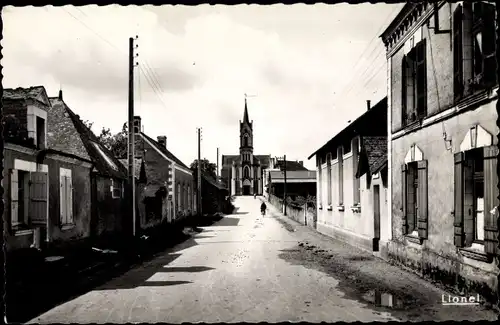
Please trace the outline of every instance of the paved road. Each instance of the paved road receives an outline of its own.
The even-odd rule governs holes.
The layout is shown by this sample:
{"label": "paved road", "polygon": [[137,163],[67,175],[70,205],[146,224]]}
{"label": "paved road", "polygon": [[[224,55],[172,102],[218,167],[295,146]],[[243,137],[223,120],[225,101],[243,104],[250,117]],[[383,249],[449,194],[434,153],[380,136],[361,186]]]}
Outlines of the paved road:
{"label": "paved road", "polygon": [[[235,205],[240,208],[235,214],[228,216],[181,245],[164,253],[155,259],[88,293],[53,309],[34,319],[29,323],[86,323],[167,322],[171,323],[192,322],[255,322],[302,321],[315,322],[404,320],[403,316],[413,309],[413,320],[421,320],[422,310],[431,314],[432,308],[440,308],[434,315],[441,320],[449,314],[449,319],[494,319],[495,313],[472,307],[468,310],[444,312],[435,300],[434,307],[429,305],[417,312],[410,306],[398,311],[395,304],[391,307],[380,307],[380,301],[393,298],[379,295],[378,305],[370,303],[370,299],[354,296],[344,286],[345,268],[338,268],[311,267],[299,259],[307,259],[309,264],[318,262],[310,258],[306,240],[320,242],[328,241],[304,227],[294,226],[270,215],[262,218],[259,213],[260,201],[250,197],[236,199]],[[416,278],[411,284],[424,290]],[[436,295],[438,291],[431,288],[424,293]]]}

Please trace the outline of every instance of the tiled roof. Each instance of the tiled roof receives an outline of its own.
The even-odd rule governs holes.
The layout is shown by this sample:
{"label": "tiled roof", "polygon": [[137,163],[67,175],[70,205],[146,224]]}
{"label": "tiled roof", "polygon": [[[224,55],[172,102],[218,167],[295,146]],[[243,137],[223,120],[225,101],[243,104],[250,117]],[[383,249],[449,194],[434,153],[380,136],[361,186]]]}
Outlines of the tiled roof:
{"label": "tiled roof", "polygon": [[[296,161],[288,161],[287,159],[286,164],[286,168],[287,172],[290,171],[307,171],[308,169],[306,168],[298,162]],[[279,168],[281,169],[285,167],[284,165],[284,161],[282,160],[278,160],[275,166],[275,168]]]}
{"label": "tiled roof", "polygon": [[[135,158],[134,162],[135,172],[135,177],[139,179],[142,160],[143,159],[138,158]],[[127,171],[128,173],[128,159],[118,159],[119,161],[124,167]]]}
{"label": "tiled roof", "polygon": [[[290,179],[307,179],[316,180],[316,171],[302,170],[298,170],[300,171],[287,171],[287,180]],[[270,171],[271,179],[284,179],[284,173],[280,171]]]}
{"label": "tiled roof", "polygon": [[10,99],[29,99],[27,98],[35,99],[44,91],[44,87],[42,86],[32,86],[34,87],[26,88],[20,88],[20,87],[15,89],[9,88],[3,89],[3,98]]}
{"label": "tiled roof", "polygon": [[203,180],[204,178],[207,182],[216,187],[219,189],[227,189],[224,184],[223,184],[220,182],[218,182],[214,179],[208,176],[202,174]]}
{"label": "tiled roof", "polygon": [[141,132],[141,135],[154,145],[154,146],[166,156],[177,164],[189,170],[191,169],[183,163],[183,162],[170,152],[167,148],[151,138],[145,134],[146,133]]}
{"label": "tiled roof", "polygon": [[53,105],[57,103],[62,103],[82,141],[88,155],[93,162],[95,168],[100,174],[113,177],[122,178],[127,178],[127,171],[122,164],[98,139],[95,135],[84,123],[64,102],[57,98],[50,98],[50,100]]}
{"label": "tiled roof", "polygon": [[387,162],[387,137],[363,137],[362,141],[363,143],[361,155],[357,173],[356,172],[356,177],[360,177],[364,174],[369,171],[371,174],[375,174],[383,168]]}

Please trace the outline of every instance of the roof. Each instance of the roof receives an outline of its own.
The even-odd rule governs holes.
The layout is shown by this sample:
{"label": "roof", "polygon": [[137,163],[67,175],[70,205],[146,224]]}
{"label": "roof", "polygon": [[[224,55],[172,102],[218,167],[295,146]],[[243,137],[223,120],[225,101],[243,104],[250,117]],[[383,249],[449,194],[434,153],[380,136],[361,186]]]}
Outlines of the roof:
{"label": "roof", "polygon": [[19,87],[14,89],[13,88],[9,88],[3,89],[3,93],[2,97],[8,99],[34,99],[36,100],[45,90],[43,86],[34,86],[27,88],[23,88]]}
{"label": "roof", "polygon": [[364,137],[363,142],[360,160],[356,174],[358,178],[368,172],[373,175],[380,171],[387,163],[387,137]]}
{"label": "roof", "polygon": [[58,98],[50,98],[51,104],[63,104],[63,105],[83,143],[88,155],[94,164],[94,167],[100,174],[112,177],[121,178],[127,178],[127,169],[122,164],[99,140],[95,135],[73,111],[68,106],[64,101]]}
{"label": "roof", "polygon": [[[286,164],[286,168],[287,172],[290,171],[307,171],[308,169],[306,168],[298,162],[296,161],[288,161],[287,159]],[[282,169],[282,163],[284,168],[284,160],[278,160],[275,166],[275,168],[279,168]]]}
{"label": "roof", "polygon": [[328,142],[318,149],[307,158],[310,159],[325,149],[334,145],[338,145],[348,137],[352,138],[356,135],[370,136],[375,135],[387,135],[387,97],[385,97],[341,131],[331,138]]}
{"label": "roof", "polygon": [[384,40],[401,21],[414,9],[417,4],[408,1],[401,9],[388,26],[388,27],[378,36]]}
{"label": "roof", "polygon": [[140,134],[155,146],[157,150],[158,150],[163,153],[166,157],[173,161],[177,164],[189,170],[192,170],[187,166],[179,159],[168,150],[165,146],[160,144],[145,134],[146,133],[141,132]]}
{"label": "roof", "polygon": [[[222,166],[226,165],[231,164],[236,161],[236,162],[240,160],[242,156],[238,155],[222,155]],[[268,166],[270,163],[271,155],[254,155],[254,158],[259,162],[261,166]]]}
{"label": "roof", "polygon": [[[316,171],[302,170],[298,171],[287,171],[287,180],[298,179],[305,179],[316,180]],[[284,179],[284,173],[281,171],[270,171],[269,174],[270,172],[271,179],[277,180],[278,179]]]}
{"label": "roof", "polygon": [[227,190],[226,186],[220,182],[218,182],[214,179],[208,176],[202,174],[203,179],[212,185],[218,188],[218,189],[222,189]]}
{"label": "roof", "polygon": [[[135,177],[138,178],[139,178],[141,169],[142,158],[135,158],[134,161],[135,173]],[[119,161],[127,170],[128,172],[128,159],[118,159]]]}

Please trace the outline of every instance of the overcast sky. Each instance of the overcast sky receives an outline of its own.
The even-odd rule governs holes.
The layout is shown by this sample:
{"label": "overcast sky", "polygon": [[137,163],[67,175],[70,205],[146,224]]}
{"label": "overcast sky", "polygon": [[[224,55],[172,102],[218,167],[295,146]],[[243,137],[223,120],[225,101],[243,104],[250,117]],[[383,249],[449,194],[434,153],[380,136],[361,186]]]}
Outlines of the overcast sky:
{"label": "overcast sky", "polygon": [[254,154],[285,155],[291,160],[304,160],[307,167],[314,168],[314,160],[307,161],[307,157],[359,115],[366,111],[366,100],[371,99],[373,105],[386,95],[386,77],[385,50],[379,36],[404,4],[367,4],[358,5],[340,4],[249,6],[150,6],[20,7],[3,8],[3,86],[9,88],[44,85],[50,96],[56,96],[61,86],[66,103],[83,119],[93,121],[96,134],[104,126],[115,132],[120,130],[128,115],[128,38],[138,35],[139,68],[135,68],[135,114],[141,116],[145,133],[154,138],[166,134],[168,148],[188,166],[197,156],[197,127],[202,127],[202,155],[215,163],[217,146],[221,154],[239,154],[239,120],[243,119],[244,93],[254,96],[248,98],[249,117],[254,121]]}

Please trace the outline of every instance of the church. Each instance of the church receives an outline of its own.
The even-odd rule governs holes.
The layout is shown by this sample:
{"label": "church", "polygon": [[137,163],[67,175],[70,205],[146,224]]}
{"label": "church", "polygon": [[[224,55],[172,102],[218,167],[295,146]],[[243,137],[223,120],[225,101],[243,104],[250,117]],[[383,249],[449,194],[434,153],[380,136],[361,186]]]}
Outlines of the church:
{"label": "church", "polygon": [[263,178],[264,170],[269,166],[271,155],[254,155],[253,150],[253,121],[250,121],[249,118],[246,97],[245,102],[243,121],[240,120],[240,140],[239,155],[222,155],[222,166],[221,175],[222,179],[229,189],[231,196],[250,195],[262,195],[264,191]]}

